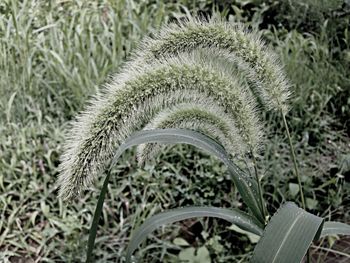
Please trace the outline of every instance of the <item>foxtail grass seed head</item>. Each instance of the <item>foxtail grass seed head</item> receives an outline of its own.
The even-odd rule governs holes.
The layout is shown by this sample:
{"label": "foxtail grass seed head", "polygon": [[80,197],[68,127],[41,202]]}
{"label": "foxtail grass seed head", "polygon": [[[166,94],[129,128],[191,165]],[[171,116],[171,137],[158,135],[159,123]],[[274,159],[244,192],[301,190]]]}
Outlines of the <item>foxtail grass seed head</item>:
{"label": "foxtail grass seed head", "polygon": [[[200,48],[219,49],[224,50],[230,53],[225,57],[232,62],[235,62],[246,74],[255,95],[259,97],[259,100],[266,109],[280,110],[285,114],[288,110],[288,99],[290,95],[289,85],[280,62],[275,54],[264,45],[260,38],[260,34],[255,31],[250,31],[242,25],[224,21],[217,18],[213,18],[208,20],[204,19],[191,18],[186,21],[170,24],[164,27],[159,31],[153,33],[151,37],[146,37],[139,46],[139,52],[134,53],[138,56],[135,60],[151,61],[169,55],[177,54],[179,52],[188,52]],[[214,52],[215,56],[221,55]]]}
{"label": "foxtail grass seed head", "polygon": [[[214,104],[214,102],[208,99],[205,101],[195,103],[197,104],[182,103],[168,109],[163,110],[158,114],[146,125],[145,130],[175,128],[181,128],[195,130],[203,133],[215,140],[225,147],[232,156],[242,156],[248,151],[245,144],[244,144],[240,134],[236,127],[235,121],[230,115],[226,113],[224,109]],[[157,155],[162,148],[161,145],[154,143],[149,144],[142,144],[137,147],[137,153],[139,164],[143,164],[147,160],[151,160]]]}
{"label": "foxtail grass seed head", "polygon": [[145,127],[156,114],[165,109],[180,103],[186,103],[195,104],[199,101],[206,101],[208,97],[218,106],[222,107],[227,114],[233,119],[244,144],[250,149],[256,149],[259,145],[262,129],[257,119],[253,100],[242,86],[241,82],[233,77],[232,73],[222,68],[218,69],[216,64],[196,53],[190,53],[148,63],[142,66],[137,63],[130,62],[126,64],[120,73],[106,86],[105,90],[90,102],[90,106],[73,122],[65,145],[60,168],[60,175],[58,181],[60,188],[59,195],[64,198],[69,198],[79,195],[83,189],[87,188],[111,158],[117,146],[124,142],[132,133]]}

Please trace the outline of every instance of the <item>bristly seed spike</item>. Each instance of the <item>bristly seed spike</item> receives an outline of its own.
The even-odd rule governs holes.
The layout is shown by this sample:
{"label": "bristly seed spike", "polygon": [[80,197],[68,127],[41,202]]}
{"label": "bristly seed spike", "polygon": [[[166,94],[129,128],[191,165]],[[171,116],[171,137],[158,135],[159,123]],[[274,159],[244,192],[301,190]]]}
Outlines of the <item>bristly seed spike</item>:
{"label": "bristly seed spike", "polygon": [[[256,97],[268,109],[278,110],[285,114],[288,109],[289,87],[283,71],[277,59],[262,42],[256,32],[249,32],[245,27],[222,21],[216,18],[207,19],[189,18],[189,20],[166,26],[151,37],[146,37],[131,58],[96,97],[92,99],[89,106],[72,124],[64,149],[58,182],[60,186],[60,196],[70,198],[79,195],[93,180],[112,156],[117,146],[124,142],[134,131],[144,129],[180,127],[198,130],[219,141],[232,155],[243,154],[248,150],[254,152],[259,148],[263,129],[257,117]],[[138,150],[151,153],[146,146]],[[242,80],[243,75],[249,86]]]}
{"label": "bristly seed spike", "polygon": [[[188,103],[195,104],[205,101],[209,98],[235,120],[237,128],[242,138],[242,143],[254,148],[258,147],[260,140],[262,127],[261,129],[255,113],[255,108],[250,96],[241,87],[242,83],[226,73],[196,54],[191,53],[150,63],[145,67],[140,67],[129,63],[120,74],[121,78],[108,84],[107,89],[101,96],[93,101],[87,111],[81,115],[72,126],[70,137],[65,146],[65,153],[62,157],[61,172],[59,179],[60,189],[60,195],[67,198],[77,195],[90,184],[112,155],[116,147],[135,131],[143,128],[157,113],[179,103]],[[122,120],[127,117],[127,122]]]}

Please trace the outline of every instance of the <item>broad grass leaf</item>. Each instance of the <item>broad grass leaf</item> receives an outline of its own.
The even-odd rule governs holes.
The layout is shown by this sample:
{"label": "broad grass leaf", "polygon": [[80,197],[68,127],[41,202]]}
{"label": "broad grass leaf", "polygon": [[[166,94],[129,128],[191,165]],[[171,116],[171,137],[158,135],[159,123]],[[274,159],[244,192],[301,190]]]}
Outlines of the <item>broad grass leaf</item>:
{"label": "broad grass leaf", "polygon": [[251,262],[254,263],[290,263],[301,262],[311,243],[314,239],[318,239],[321,233],[323,223],[323,219],[307,212],[303,209],[299,208],[293,203],[288,202],[281,207],[271,219],[266,227],[262,237],[255,248]]}

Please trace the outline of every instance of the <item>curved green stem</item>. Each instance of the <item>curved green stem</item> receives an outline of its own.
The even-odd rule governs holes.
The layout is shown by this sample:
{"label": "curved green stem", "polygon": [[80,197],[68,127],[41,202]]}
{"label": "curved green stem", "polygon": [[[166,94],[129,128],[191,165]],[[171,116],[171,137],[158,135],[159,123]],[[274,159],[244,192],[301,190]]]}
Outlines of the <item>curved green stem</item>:
{"label": "curved green stem", "polygon": [[290,134],[287,122],[285,116],[285,115],[282,111],[283,120],[286,131],[288,137],[290,148],[291,154],[293,161],[295,174],[297,178],[301,199],[303,209],[306,210],[304,195],[299,172],[297,164],[296,157]]}

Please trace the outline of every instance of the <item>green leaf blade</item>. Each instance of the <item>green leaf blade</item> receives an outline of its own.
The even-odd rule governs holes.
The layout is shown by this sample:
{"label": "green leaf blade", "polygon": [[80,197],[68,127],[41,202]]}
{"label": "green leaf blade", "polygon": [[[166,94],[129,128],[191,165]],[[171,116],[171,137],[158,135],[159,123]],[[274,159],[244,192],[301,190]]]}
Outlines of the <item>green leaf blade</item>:
{"label": "green leaf blade", "polygon": [[329,222],[325,222],[321,233],[321,237],[323,237],[331,235],[350,235],[350,225],[344,223],[331,221]]}
{"label": "green leaf blade", "polygon": [[323,223],[323,219],[309,213],[304,210],[299,208],[294,203],[286,203],[275,214],[267,226],[262,237],[255,248],[251,262],[254,263],[291,263],[300,262],[306,253],[312,241],[320,236]]}
{"label": "green leaf blade", "polygon": [[257,189],[257,182],[253,179],[249,177],[236,165],[231,161],[228,154],[222,146],[212,139],[205,135],[191,130],[183,129],[155,129],[153,130],[145,130],[136,132],[126,140],[124,144],[119,147],[112,162],[112,166],[115,164],[121,154],[127,149],[133,146],[148,143],[155,143],[153,142],[161,143],[174,144],[181,143],[193,145],[215,156],[227,166],[234,182],[245,203],[259,222],[264,223],[265,219],[263,215],[263,209],[260,205],[258,200],[260,199]]}
{"label": "green leaf blade", "polygon": [[147,237],[150,233],[160,226],[191,218],[204,217],[213,217],[223,219],[237,225],[243,229],[258,235],[262,235],[262,228],[255,223],[252,217],[238,210],[220,208],[210,207],[185,207],[171,210],[160,213],[146,220],[138,229],[135,233],[128,247],[126,255],[126,262],[130,262],[132,254],[138,247]]}
{"label": "green leaf blade", "polygon": [[228,169],[237,188],[241,195],[243,200],[254,216],[253,220],[257,225],[262,226],[264,221],[263,213],[258,201],[257,184],[254,180],[245,175],[242,170],[230,160],[229,156],[223,147],[209,137],[195,131],[183,129],[163,129],[159,130],[154,130],[140,131],[135,133],[126,140],[117,150],[112,160],[103,185],[94,214],[89,235],[86,262],[92,262],[92,253],[97,233],[98,222],[102,212],[102,209],[112,168],[113,168],[124,151],[134,146],[147,143],[163,143],[174,144],[181,143],[193,145],[206,151],[212,154],[228,166]]}

